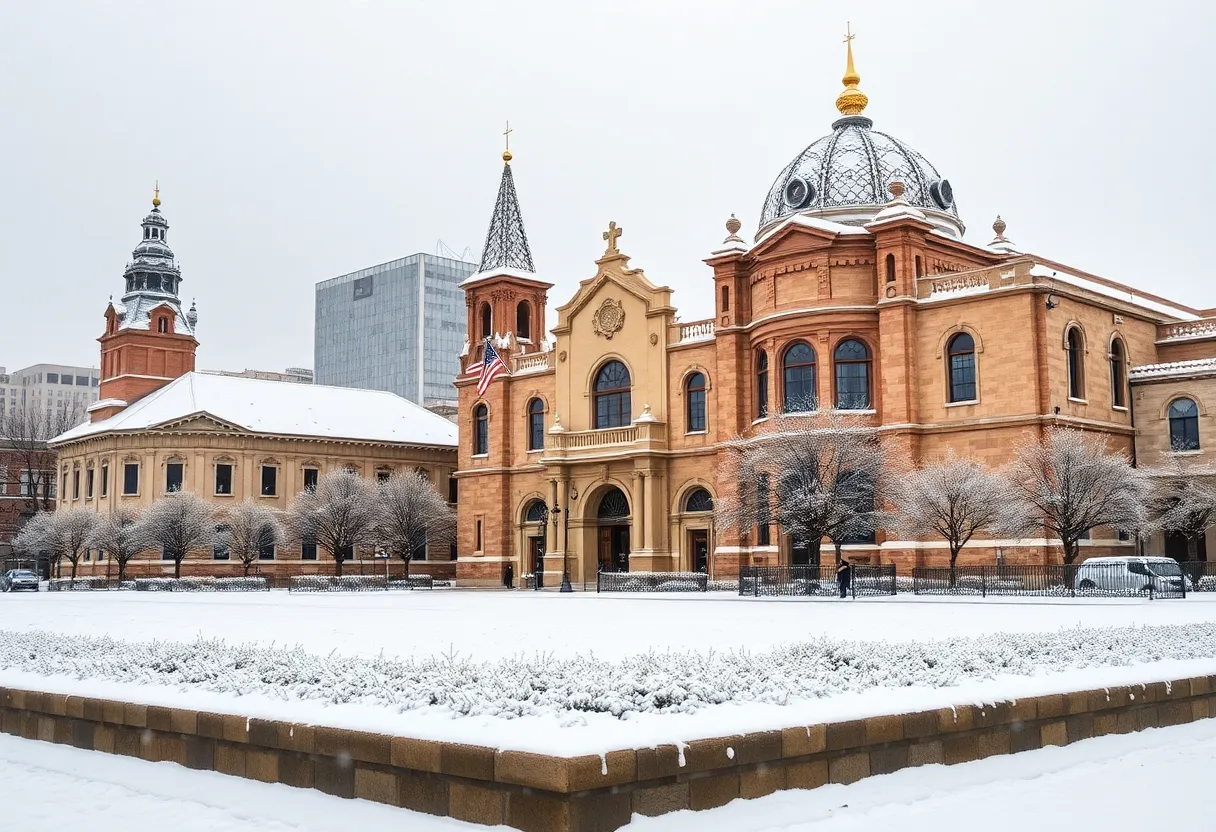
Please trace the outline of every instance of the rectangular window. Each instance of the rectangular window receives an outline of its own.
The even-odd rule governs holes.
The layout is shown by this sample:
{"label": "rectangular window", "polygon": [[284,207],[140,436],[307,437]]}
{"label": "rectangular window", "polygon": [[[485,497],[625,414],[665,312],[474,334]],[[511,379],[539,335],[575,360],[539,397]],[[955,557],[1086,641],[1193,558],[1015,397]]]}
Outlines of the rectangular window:
{"label": "rectangular window", "polygon": [[270,465],[263,465],[261,468],[261,496],[275,496],[277,493],[277,467]]}
{"label": "rectangular window", "polygon": [[232,484],[233,466],[230,464],[216,464],[215,473],[215,495],[232,495]]}
{"label": "rectangular window", "polygon": [[61,374],[60,384],[69,386],[73,384],[73,376],[69,374]]}
{"label": "rectangular window", "polygon": [[80,499],[80,471],[75,469],[72,473],[72,499],[76,500]]}
{"label": "rectangular window", "polygon": [[57,373],[47,373],[46,376],[47,383],[58,383],[59,377]]}
{"label": "rectangular window", "polygon": [[458,559],[457,545],[454,541],[449,544],[449,560],[454,561]]}
{"label": "rectangular window", "polygon": [[315,490],[318,480],[319,473],[318,469],[312,468],[303,468],[303,482],[305,490]]}
{"label": "rectangular window", "polygon": [[392,472],[390,471],[381,470],[376,472],[376,478],[377,482],[385,482],[389,480],[391,476]]}
{"label": "rectangular window", "polygon": [[756,488],[757,510],[757,544],[763,546],[771,545],[770,519],[770,484],[768,474],[761,474]]}
{"label": "rectangular window", "polygon": [[94,485],[95,471],[89,468],[86,472],[86,499],[93,499],[94,495]]}
{"label": "rectangular window", "polygon": [[475,551],[482,551],[483,535],[483,529],[482,520],[478,519],[475,523]]}
{"label": "rectangular window", "polygon": [[259,560],[274,560],[275,556],[275,547],[274,543],[268,543],[259,546],[258,554]]}
{"label": "rectangular window", "polygon": [[455,477],[449,476],[448,485],[448,502],[452,504],[457,503],[458,491],[458,481]]}
{"label": "rectangular window", "polygon": [[139,492],[139,463],[125,463],[123,473],[123,495],[137,495]]}
{"label": "rectangular window", "polygon": [[366,276],[368,277],[358,278],[353,281],[353,299],[357,300],[370,297],[373,291],[373,276]]}
{"label": "rectangular window", "polygon": [[167,493],[176,492],[182,490],[184,469],[184,463],[170,463],[166,464],[166,482],[165,489]]}
{"label": "rectangular window", "polygon": [[317,543],[315,539],[305,538],[301,542],[301,560],[317,560]]}
{"label": "rectangular window", "polygon": [[103,499],[108,496],[108,465],[101,465],[100,488],[100,495]]}
{"label": "rectangular window", "polygon": [[75,376],[75,386],[89,386],[89,377],[85,376]]}

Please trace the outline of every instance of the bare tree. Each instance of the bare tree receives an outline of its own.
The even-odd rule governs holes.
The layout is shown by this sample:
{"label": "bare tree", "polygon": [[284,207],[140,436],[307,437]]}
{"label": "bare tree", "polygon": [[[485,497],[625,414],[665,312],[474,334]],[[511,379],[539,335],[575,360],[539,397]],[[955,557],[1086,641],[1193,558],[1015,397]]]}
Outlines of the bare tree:
{"label": "bare tree", "polygon": [[935,535],[945,540],[949,548],[952,579],[960,551],[977,533],[993,531],[1000,525],[1009,501],[1009,488],[1000,474],[975,460],[957,457],[951,449],[944,458],[934,463],[915,469],[904,477],[895,492],[895,502],[906,532],[914,536]]}
{"label": "bare tree", "polygon": [[56,452],[46,446],[48,441],[76,425],[75,414],[65,408],[30,406],[18,407],[11,412],[0,411],[0,449],[19,467],[20,495],[26,502],[29,513],[54,510],[54,489],[56,473]]}
{"label": "bare tree", "polygon": [[60,558],[66,558],[71,564],[71,577],[75,579],[79,562],[89,547],[89,541],[99,521],[98,515],[86,508],[79,507],[53,513],[41,512],[28,522],[18,535],[17,546],[23,550],[35,552],[42,551],[51,552],[57,564]]}
{"label": "bare tree", "polygon": [[1133,468],[1124,455],[1110,452],[1105,437],[1072,429],[1050,428],[1040,441],[1024,442],[1016,447],[1013,461],[1005,471],[1010,490],[1010,506],[1000,525],[1004,533],[1021,536],[1044,529],[1062,542],[1065,564],[1075,563],[1079,551],[1079,542],[1094,529],[1105,526],[1129,530],[1140,529],[1146,517],[1147,482],[1141,472]]}
{"label": "bare tree", "polygon": [[868,535],[886,524],[889,517],[879,508],[891,483],[889,461],[875,431],[860,420],[841,414],[774,414],[752,435],[728,440],[722,475],[737,484],[737,493],[721,500],[714,517],[725,527],[737,527],[745,537],[755,527],[776,523],[793,537],[807,541],[813,562],[818,562],[823,538],[832,539],[839,559],[841,544],[849,539]]}
{"label": "bare tree", "polygon": [[1184,466],[1180,460],[1174,458],[1165,468],[1145,469],[1144,473],[1150,484],[1149,517],[1146,529],[1178,534],[1186,540],[1188,561],[1199,560],[1198,546],[1208,530],[1216,525],[1216,472],[1209,467]]}
{"label": "bare tree", "polygon": [[139,532],[147,548],[160,548],[164,559],[171,560],[175,563],[175,577],[180,578],[182,561],[190,550],[212,546],[215,536],[213,507],[197,495],[187,491],[173,491],[156,500],[145,511],[139,524]]}
{"label": "bare tree", "polygon": [[454,540],[456,525],[455,513],[444,496],[440,494],[425,476],[416,472],[399,472],[377,484],[377,499],[375,533],[376,540],[387,552],[403,561],[405,574],[409,575],[409,566],[415,552],[424,549],[429,545],[446,546]]}
{"label": "bare tree", "polygon": [[374,532],[377,513],[376,486],[352,471],[343,469],[329,472],[319,478],[315,488],[307,489],[299,493],[288,508],[285,519],[294,539],[313,541],[329,552],[335,563],[335,574],[341,576],[344,560],[353,558],[356,546],[375,542]]}
{"label": "bare tree", "polygon": [[101,517],[91,536],[89,545],[102,551],[117,564],[120,584],[124,579],[127,563],[140,552],[147,548],[139,521],[140,517],[139,512],[124,506],[118,506],[111,513]]}
{"label": "bare tree", "polygon": [[48,566],[48,577],[54,577],[58,570],[61,553],[58,537],[58,532],[51,512],[39,511],[29,519],[13,538],[12,545],[15,551],[27,553],[35,560],[43,553],[47,554]]}
{"label": "bare tree", "polygon": [[225,547],[231,555],[241,562],[246,576],[265,548],[280,545],[284,540],[284,528],[274,510],[247,499],[222,513],[217,533],[217,542]]}

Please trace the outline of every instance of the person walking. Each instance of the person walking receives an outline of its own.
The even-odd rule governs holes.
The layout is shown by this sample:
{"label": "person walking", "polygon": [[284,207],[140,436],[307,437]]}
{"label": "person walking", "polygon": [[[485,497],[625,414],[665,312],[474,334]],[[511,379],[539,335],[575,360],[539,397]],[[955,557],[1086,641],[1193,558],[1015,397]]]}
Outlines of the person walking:
{"label": "person walking", "polygon": [[841,558],[836,570],[836,578],[841,599],[847,598],[852,579],[852,567],[847,559]]}
{"label": "person walking", "polygon": [[514,589],[514,583],[513,564],[507,563],[504,575],[504,586],[508,589]]}

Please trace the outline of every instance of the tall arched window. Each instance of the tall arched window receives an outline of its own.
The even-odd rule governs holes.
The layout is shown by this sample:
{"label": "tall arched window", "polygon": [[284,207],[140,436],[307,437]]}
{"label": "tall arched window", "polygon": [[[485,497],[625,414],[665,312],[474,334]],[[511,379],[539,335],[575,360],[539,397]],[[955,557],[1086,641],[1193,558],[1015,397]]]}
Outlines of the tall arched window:
{"label": "tall arched window", "polygon": [[1176,451],[1191,451],[1200,449],[1200,444],[1198,426],[1198,409],[1194,400],[1187,398],[1178,398],[1171,403],[1168,413],[1171,450]]}
{"label": "tall arched window", "polygon": [[1112,406],[1117,407],[1126,407],[1126,361],[1122,342],[1117,338],[1112,341],[1110,351],[1110,364],[1112,391]]}
{"label": "tall arched window", "polygon": [[534,398],[529,401],[528,408],[528,450],[538,450],[544,448],[544,402],[539,398]]}
{"label": "tall arched window", "polygon": [[522,301],[517,305],[516,324],[516,329],[515,333],[517,338],[531,339],[531,309],[530,304],[526,301]]}
{"label": "tall arched window", "polygon": [[488,338],[493,334],[492,325],[492,313],[490,305],[486,302],[482,302],[480,310],[480,338]]}
{"label": "tall arched window", "polygon": [[951,337],[947,346],[949,385],[949,402],[962,402],[973,401],[977,399],[975,352],[974,338],[968,332],[960,332]]}
{"label": "tall arched window", "polygon": [[756,418],[767,418],[769,403],[768,366],[767,353],[763,350],[759,350],[757,355],[756,366]]}
{"label": "tall arched window", "polygon": [[613,360],[606,363],[596,374],[593,394],[595,414],[595,429],[627,426],[631,421],[631,378],[628,370],[622,362]]}
{"label": "tall arched window", "polygon": [[488,455],[488,408],[483,404],[479,404],[473,410],[473,455]]}
{"label": "tall arched window", "polygon": [[836,408],[844,410],[864,410],[870,408],[870,353],[866,345],[855,339],[849,339],[840,343],[834,351],[834,358],[836,382]]}
{"label": "tall arched window", "polygon": [[1081,333],[1077,327],[1073,327],[1068,331],[1066,343],[1067,347],[1069,398],[1084,399],[1084,345]]}
{"label": "tall arched window", "polygon": [[786,349],[782,359],[783,383],[783,412],[811,411],[817,409],[816,376],[816,354],[812,347],[804,342],[797,342]]}
{"label": "tall arched window", "polygon": [[706,432],[706,382],[704,374],[698,372],[690,375],[685,383],[687,432]]}
{"label": "tall arched window", "polygon": [[892,254],[887,254],[885,258],[886,282],[891,283],[896,281],[896,265],[895,256]]}
{"label": "tall arched window", "polygon": [[728,312],[730,308],[730,294],[729,287],[724,284],[721,288],[721,312]]}
{"label": "tall arched window", "polygon": [[706,489],[698,487],[689,492],[686,498],[684,511],[691,513],[713,511],[714,506],[712,497]]}

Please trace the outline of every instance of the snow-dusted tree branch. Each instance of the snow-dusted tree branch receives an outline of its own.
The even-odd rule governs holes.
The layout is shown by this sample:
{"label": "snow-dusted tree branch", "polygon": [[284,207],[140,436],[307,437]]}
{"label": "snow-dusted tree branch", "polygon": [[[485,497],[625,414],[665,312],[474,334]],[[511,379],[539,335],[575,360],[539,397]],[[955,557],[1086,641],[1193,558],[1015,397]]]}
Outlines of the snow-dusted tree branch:
{"label": "snow-dusted tree branch", "polygon": [[274,510],[248,499],[228,509],[220,514],[217,530],[217,544],[226,547],[230,555],[241,563],[246,577],[252,566],[259,558],[263,550],[283,543],[285,535],[283,526]]}
{"label": "snow-dusted tree branch", "polygon": [[125,571],[127,563],[147,547],[139,525],[140,515],[136,510],[123,506],[118,506],[110,514],[101,516],[89,540],[89,545],[102,551],[118,565],[118,581],[125,581]]}
{"label": "snow-dusted tree branch", "polygon": [[840,414],[772,414],[753,434],[728,441],[721,476],[738,485],[736,493],[721,500],[714,516],[724,528],[736,527],[744,537],[757,528],[773,523],[810,547],[812,563],[818,561],[822,539],[827,538],[835,542],[838,559],[842,542],[869,535],[887,523],[888,516],[879,508],[890,487],[889,461],[875,431],[858,418]]}
{"label": "snow-dusted tree branch", "polygon": [[399,472],[377,484],[377,502],[375,535],[377,543],[392,555],[402,560],[407,574],[410,562],[416,552],[425,552],[426,546],[446,547],[455,539],[456,513],[425,476],[415,472]]}
{"label": "snow-dusted tree branch", "polygon": [[41,512],[29,521],[18,535],[14,543],[17,548],[34,553],[45,551],[51,554],[56,562],[65,557],[71,564],[71,577],[76,578],[78,564],[88,547],[90,538],[98,523],[98,516],[86,508],[74,508],[53,513]]}
{"label": "snow-dusted tree branch", "polygon": [[67,408],[32,406],[20,406],[12,412],[0,412],[0,449],[16,460],[20,467],[17,477],[20,481],[19,493],[33,511],[54,511],[53,489],[56,475],[56,452],[47,447],[47,441],[73,427],[77,421]]}
{"label": "snow-dusted tree branch", "polygon": [[1133,468],[1125,456],[1110,451],[1104,437],[1072,429],[1050,428],[1040,441],[1024,442],[1016,447],[1014,459],[1005,472],[1010,488],[1010,508],[1000,525],[1004,533],[1019,537],[1037,533],[1043,528],[1062,542],[1065,563],[1075,563],[1081,540],[1094,529],[1104,526],[1131,531],[1140,529],[1146,518],[1147,483],[1141,472]]}
{"label": "snow-dusted tree branch", "polygon": [[160,548],[164,559],[173,561],[175,565],[175,577],[180,577],[182,561],[190,550],[212,547],[215,535],[213,507],[196,494],[186,491],[175,491],[157,499],[144,513],[139,525],[139,530],[148,548]]}
{"label": "snow-dusted tree branch", "polygon": [[1198,547],[1207,531],[1216,525],[1216,470],[1206,466],[1184,465],[1181,460],[1174,458],[1163,467],[1143,470],[1150,485],[1149,516],[1146,530],[1154,530],[1181,535],[1187,542],[1187,560],[1199,560]]}
{"label": "snow-dusted tree branch", "polygon": [[294,539],[313,542],[326,550],[335,561],[335,575],[342,575],[343,561],[353,558],[357,546],[374,542],[374,532],[377,509],[376,489],[372,483],[349,470],[338,470],[327,473],[319,478],[315,488],[300,492],[289,507],[285,517],[287,525]]}
{"label": "snow-dusted tree branch", "polygon": [[940,461],[913,470],[903,478],[895,492],[895,502],[902,517],[902,525],[908,534],[919,537],[933,535],[945,540],[949,548],[951,569],[955,569],[959,552],[977,533],[993,531],[1000,524],[1009,501],[1008,485],[998,473],[975,460],[957,457],[952,450]]}

